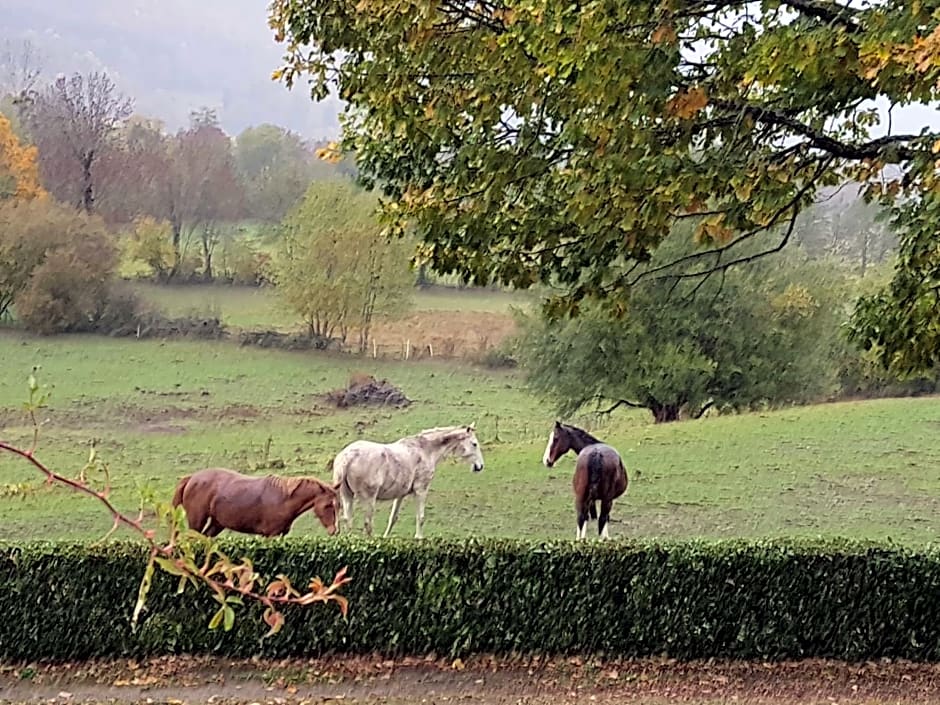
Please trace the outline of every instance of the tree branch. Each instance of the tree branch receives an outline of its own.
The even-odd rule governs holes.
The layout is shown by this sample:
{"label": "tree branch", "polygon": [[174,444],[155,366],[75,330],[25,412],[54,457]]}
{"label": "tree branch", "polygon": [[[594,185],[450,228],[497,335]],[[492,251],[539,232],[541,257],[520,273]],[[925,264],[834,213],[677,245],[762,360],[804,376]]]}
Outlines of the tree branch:
{"label": "tree branch", "polygon": [[901,160],[912,160],[917,152],[904,145],[915,140],[924,141],[937,139],[940,135],[889,135],[858,144],[850,144],[843,142],[812,128],[804,123],[779,111],[760,106],[751,105],[723,99],[717,98],[709,100],[711,105],[722,110],[743,111],[757,122],[789,128],[794,132],[808,139],[811,145],[835,157],[855,161],[881,157],[888,148],[894,149]]}
{"label": "tree branch", "polygon": [[840,26],[854,33],[861,31],[861,28],[857,21],[857,14],[855,10],[832,1],[816,0],[780,0],[781,4],[790,8],[805,16],[823,20],[828,23]]}
{"label": "tree branch", "polygon": [[[619,399],[610,407],[604,410],[599,410],[596,412],[600,415],[608,415],[621,406],[625,406],[633,408],[648,409],[646,405],[623,399]],[[600,396],[596,399],[600,402]]]}

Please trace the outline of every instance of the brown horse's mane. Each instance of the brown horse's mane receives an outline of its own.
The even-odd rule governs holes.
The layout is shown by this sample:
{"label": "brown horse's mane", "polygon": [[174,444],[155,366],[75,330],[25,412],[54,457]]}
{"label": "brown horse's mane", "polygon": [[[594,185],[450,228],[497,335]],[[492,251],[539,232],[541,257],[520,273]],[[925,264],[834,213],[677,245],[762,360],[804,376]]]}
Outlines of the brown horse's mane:
{"label": "brown horse's mane", "polygon": [[601,443],[603,442],[601,441],[586,431],[575,426],[567,424],[561,424],[561,427],[570,435],[574,437],[577,441],[585,446]]}
{"label": "brown horse's mane", "polygon": [[287,497],[292,496],[300,487],[309,483],[314,483],[322,488],[326,486],[321,480],[312,477],[296,476],[289,476],[287,477],[275,475],[267,475],[264,479],[267,483],[280,491]]}

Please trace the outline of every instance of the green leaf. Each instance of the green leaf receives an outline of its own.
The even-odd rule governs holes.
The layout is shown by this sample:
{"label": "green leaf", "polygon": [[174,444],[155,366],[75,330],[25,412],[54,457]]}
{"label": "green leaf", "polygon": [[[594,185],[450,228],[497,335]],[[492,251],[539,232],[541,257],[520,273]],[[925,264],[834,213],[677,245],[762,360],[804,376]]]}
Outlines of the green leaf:
{"label": "green leaf", "polygon": [[217,629],[223,622],[226,616],[226,607],[222,606],[214,614],[210,621],[208,626],[210,630]]}

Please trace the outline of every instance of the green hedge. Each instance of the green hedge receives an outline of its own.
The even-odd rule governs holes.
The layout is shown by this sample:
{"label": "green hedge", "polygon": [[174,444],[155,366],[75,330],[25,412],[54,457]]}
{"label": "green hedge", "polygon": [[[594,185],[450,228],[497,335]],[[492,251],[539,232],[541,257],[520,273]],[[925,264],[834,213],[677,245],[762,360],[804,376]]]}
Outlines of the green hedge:
{"label": "green hedge", "polygon": [[241,611],[231,633],[206,629],[213,603],[202,593],[175,594],[176,580],[157,575],[146,616],[135,634],[128,623],[145,558],[139,546],[118,543],[96,548],[60,544],[0,545],[0,659],[76,659],[175,653],[287,656],[314,655],[332,651],[454,655],[478,652],[600,653],[627,656],[667,654],[679,658],[719,657],[760,658],[830,657],[853,660],[883,657],[940,660],[940,552],[848,543],[739,542],[540,544],[517,542],[383,542],[278,539],[267,541],[223,541],[231,556],[251,555],[263,574],[285,572],[298,584],[316,574],[328,579],[342,565],[349,565],[349,621],[343,621],[334,606],[289,609],[282,633],[259,644],[264,628],[257,608]]}

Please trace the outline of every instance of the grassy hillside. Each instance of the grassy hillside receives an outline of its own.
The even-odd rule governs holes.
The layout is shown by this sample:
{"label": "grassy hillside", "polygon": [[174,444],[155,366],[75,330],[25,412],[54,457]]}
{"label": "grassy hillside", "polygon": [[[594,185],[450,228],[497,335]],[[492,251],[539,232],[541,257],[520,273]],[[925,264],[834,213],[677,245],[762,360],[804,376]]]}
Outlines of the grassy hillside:
{"label": "grassy hillside", "polygon": [[[266,458],[284,462],[284,474],[313,473],[325,477],[325,466],[334,453],[357,437],[388,441],[430,426],[477,421],[488,465],[482,475],[449,463],[441,466],[431,490],[426,527],[427,536],[570,537],[575,531],[570,489],[571,455],[550,471],[539,463],[553,415],[548,405],[526,393],[519,375],[437,363],[394,363],[335,356],[244,349],[230,343],[148,342],[72,336],[44,340],[5,332],[0,337],[0,437],[26,443],[31,436],[20,407],[26,396],[25,379],[33,365],[41,365],[41,380],[54,386],[39,449],[40,456],[65,473],[77,473],[94,438],[115,479],[115,498],[123,507],[134,508],[140,487],[151,487],[167,498],[177,478],[200,467],[219,464],[248,471]],[[764,536],[825,534],[923,543],[936,537],[940,503],[939,446],[940,399],[925,398],[838,404],[654,426],[642,412],[619,414],[594,429],[621,450],[633,479],[629,494],[614,507],[613,536]],[[52,488],[21,490],[17,483],[39,484],[32,469],[5,456],[0,464],[0,538],[93,538],[103,533],[109,522],[94,503]],[[333,410],[319,396],[361,371],[390,379],[416,402],[406,410],[372,409]],[[413,503],[406,502],[396,535],[413,534]],[[300,518],[294,533],[323,533],[311,517]],[[388,508],[383,505],[377,520],[384,523]]]}

